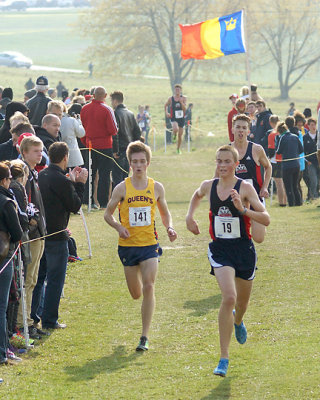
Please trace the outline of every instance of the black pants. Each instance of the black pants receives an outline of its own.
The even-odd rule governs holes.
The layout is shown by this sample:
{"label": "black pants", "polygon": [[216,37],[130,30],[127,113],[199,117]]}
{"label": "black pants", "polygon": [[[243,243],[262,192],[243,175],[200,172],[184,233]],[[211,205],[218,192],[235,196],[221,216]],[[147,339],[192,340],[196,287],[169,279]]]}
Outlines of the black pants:
{"label": "black pants", "polygon": [[[124,150],[123,152],[119,152],[119,158],[115,159],[115,160],[117,164],[113,164],[112,174],[113,188],[120,183],[127,177],[128,177],[129,171],[129,164],[126,156],[126,152]],[[122,169],[119,168],[120,165]]]}
{"label": "black pants", "polygon": [[283,178],[283,182],[284,184],[287,197],[289,206],[298,206],[302,205],[302,198],[300,194],[298,186],[300,175],[300,167],[296,167],[294,168],[284,169],[282,170]]}
{"label": "black pants", "polygon": [[[112,149],[98,149],[99,152],[104,154],[109,157],[106,157],[98,153],[93,150],[91,151],[92,163],[92,192],[91,203],[94,203],[93,199],[94,189],[94,183],[97,171],[99,172],[99,176],[97,192],[97,199],[101,207],[106,208],[109,199],[110,179],[110,174],[112,170],[113,166],[113,156]],[[86,183],[84,199],[84,203],[88,205],[89,189],[89,178]],[[86,167],[88,170],[88,160]]]}

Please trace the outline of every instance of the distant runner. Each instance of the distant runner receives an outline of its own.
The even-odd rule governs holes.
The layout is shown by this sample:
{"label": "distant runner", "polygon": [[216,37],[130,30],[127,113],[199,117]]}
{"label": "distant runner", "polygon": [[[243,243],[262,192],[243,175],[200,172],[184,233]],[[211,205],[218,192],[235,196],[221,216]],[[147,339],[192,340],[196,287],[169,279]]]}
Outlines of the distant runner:
{"label": "distant runner", "polygon": [[[178,132],[177,150],[177,154],[182,154],[180,149],[182,140],[183,131],[185,123],[185,114],[187,106],[187,98],[182,95],[182,87],[179,83],[174,86],[174,96],[169,97],[165,105],[165,112],[167,116],[171,120],[173,133],[173,141],[175,141]],[[171,111],[172,112],[168,113],[167,109],[169,105]]]}

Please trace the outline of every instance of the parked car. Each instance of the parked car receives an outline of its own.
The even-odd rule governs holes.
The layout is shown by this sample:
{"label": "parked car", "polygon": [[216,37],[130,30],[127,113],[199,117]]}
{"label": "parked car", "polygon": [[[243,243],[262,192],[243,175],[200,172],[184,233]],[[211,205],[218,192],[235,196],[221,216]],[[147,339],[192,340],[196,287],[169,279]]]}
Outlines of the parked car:
{"label": "parked car", "polygon": [[0,65],[11,67],[24,67],[29,68],[31,67],[33,63],[31,59],[26,57],[20,53],[12,51],[8,51],[4,52],[0,52]]}
{"label": "parked car", "polygon": [[9,11],[13,10],[18,11],[24,11],[26,10],[28,6],[27,1],[22,1],[24,0],[18,1],[9,1],[9,0],[0,3],[0,10],[3,11]]}
{"label": "parked car", "polygon": [[89,0],[74,0],[73,2],[73,6],[76,7],[90,7],[91,5]]}

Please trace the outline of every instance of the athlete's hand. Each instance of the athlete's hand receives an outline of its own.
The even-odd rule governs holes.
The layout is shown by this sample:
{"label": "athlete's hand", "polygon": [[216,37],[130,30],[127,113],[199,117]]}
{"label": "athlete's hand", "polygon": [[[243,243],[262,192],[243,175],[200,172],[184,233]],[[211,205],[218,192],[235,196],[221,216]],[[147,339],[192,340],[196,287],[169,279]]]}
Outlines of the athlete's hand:
{"label": "athlete's hand", "polygon": [[261,188],[260,193],[259,191],[259,196],[262,198],[267,198],[269,197],[269,193],[267,189],[265,188]]}
{"label": "athlete's hand", "polygon": [[124,227],[121,224],[118,229],[119,236],[123,239],[126,239],[130,237],[129,231]]}
{"label": "athlete's hand", "polygon": [[231,198],[233,202],[234,205],[238,211],[242,212],[244,211],[244,207],[242,203],[240,195],[237,191],[238,190],[232,189],[231,192]]}
{"label": "athlete's hand", "polygon": [[167,231],[170,242],[172,242],[177,239],[177,234],[175,230],[173,228],[169,227]]}
{"label": "athlete's hand", "polygon": [[166,113],[167,118],[171,118],[171,115],[168,113]]}
{"label": "athlete's hand", "polygon": [[200,230],[196,221],[192,218],[187,216],[186,219],[186,221],[187,229],[191,232],[196,235],[200,234]]}

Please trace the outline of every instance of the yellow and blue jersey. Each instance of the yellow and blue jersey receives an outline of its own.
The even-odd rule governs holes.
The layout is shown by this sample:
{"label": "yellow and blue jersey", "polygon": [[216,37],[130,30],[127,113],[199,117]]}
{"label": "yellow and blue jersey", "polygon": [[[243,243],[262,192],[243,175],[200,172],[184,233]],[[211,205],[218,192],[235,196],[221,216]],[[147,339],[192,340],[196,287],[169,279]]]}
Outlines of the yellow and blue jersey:
{"label": "yellow and blue jersey", "polygon": [[120,224],[128,230],[130,235],[128,239],[119,238],[119,246],[131,247],[132,246],[138,247],[149,246],[157,244],[157,234],[155,224],[156,200],[154,190],[154,181],[152,178],[148,178],[148,184],[146,188],[142,190],[135,189],[131,182],[131,178],[129,177],[125,179],[126,193],[124,200],[119,205]]}

